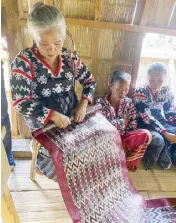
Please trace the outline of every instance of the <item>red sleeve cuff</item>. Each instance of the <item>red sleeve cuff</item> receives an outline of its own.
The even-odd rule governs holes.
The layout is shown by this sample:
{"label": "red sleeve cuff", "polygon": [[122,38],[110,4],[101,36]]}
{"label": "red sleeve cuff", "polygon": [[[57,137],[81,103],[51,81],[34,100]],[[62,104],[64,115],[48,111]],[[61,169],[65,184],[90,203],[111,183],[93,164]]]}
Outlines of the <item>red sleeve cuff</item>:
{"label": "red sleeve cuff", "polygon": [[46,117],[44,121],[44,125],[46,125],[50,119],[52,115],[53,111],[54,110],[50,110],[47,117]]}
{"label": "red sleeve cuff", "polygon": [[92,99],[88,97],[84,96],[82,96],[82,99],[84,99],[88,100],[88,103],[89,101],[92,105]]}
{"label": "red sleeve cuff", "polygon": [[161,134],[166,132],[166,129],[162,129],[160,132]]}

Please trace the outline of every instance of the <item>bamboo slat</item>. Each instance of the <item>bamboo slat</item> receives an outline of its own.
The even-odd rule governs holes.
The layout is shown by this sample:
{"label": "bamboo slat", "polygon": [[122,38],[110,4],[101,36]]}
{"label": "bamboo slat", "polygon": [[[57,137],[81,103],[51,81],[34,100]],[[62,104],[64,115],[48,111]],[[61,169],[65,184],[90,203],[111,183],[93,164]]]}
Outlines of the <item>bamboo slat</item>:
{"label": "bamboo slat", "polygon": [[111,22],[126,23],[130,23],[132,22],[133,14],[135,8],[136,2],[136,0],[122,0],[124,1],[118,0],[102,0],[101,7],[102,14],[100,20],[102,21]]}
{"label": "bamboo slat", "polygon": [[70,0],[64,1],[66,0],[61,0],[61,8],[60,8],[64,15],[64,16],[72,18],[87,19],[94,19],[95,15],[95,0]]}
{"label": "bamboo slat", "polygon": [[172,28],[176,29],[176,4],[175,2],[175,6],[173,10],[172,14],[170,18],[169,25],[170,28]]}
{"label": "bamboo slat", "polygon": [[174,1],[176,0],[162,0],[158,1],[150,0],[146,0],[145,9],[144,8],[143,18],[141,24],[150,25],[156,25],[164,27],[168,27],[168,25],[173,8],[176,2]]}

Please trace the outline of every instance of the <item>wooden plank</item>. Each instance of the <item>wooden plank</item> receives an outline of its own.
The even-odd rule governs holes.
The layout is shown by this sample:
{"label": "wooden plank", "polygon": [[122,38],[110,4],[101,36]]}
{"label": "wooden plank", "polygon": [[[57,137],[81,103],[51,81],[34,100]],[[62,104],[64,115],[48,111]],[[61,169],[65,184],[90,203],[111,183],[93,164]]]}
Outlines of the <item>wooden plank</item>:
{"label": "wooden plank", "polygon": [[1,196],[3,196],[3,194],[4,194],[7,187],[7,184],[10,173],[10,169],[7,157],[4,146],[3,141],[4,137],[6,133],[6,130],[4,126],[3,126],[1,130]]}
{"label": "wooden plank", "polygon": [[[75,19],[71,18],[66,18],[66,21],[67,25],[80,26],[86,27],[94,29],[96,28],[103,29],[122,30],[132,32],[142,33],[140,32],[149,33],[155,33],[168,35],[172,36],[176,36],[176,29],[164,28],[157,27],[151,26],[138,25],[126,24],[117,23],[105,22],[100,22],[92,20]],[[26,26],[26,20],[20,20],[19,24],[23,27]]]}
{"label": "wooden plank", "polygon": [[36,191],[16,192],[12,192],[12,196],[16,206],[18,212],[20,217],[21,223],[26,222],[30,223],[43,222],[49,223],[50,222],[54,223],[55,222],[72,222],[67,211],[61,194],[60,191],[54,190],[48,190],[46,191]]}
{"label": "wooden plank", "polygon": [[92,56],[92,60],[91,71],[96,78],[97,72],[98,52],[99,46],[100,30],[98,29],[94,29],[92,36],[92,43],[91,48]]}
{"label": "wooden plank", "polygon": [[155,33],[164,34],[174,36],[176,35],[176,30],[174,29],[162,28],[149,26],[139,25],[125,24],[117,23],[103,22],[88,20],[76,19],[66,18],[66,23],[70,25],[87,26],[85,27],[94,28],[104,29],[121,30],[135,32]]}
{"label": "wooden plank", "polygon": [[129,176],[131,179],[135,187],[138,191],[149,191],[147,190],[154,191],[161,191],[161,187],[156,178],[152,170],[148,171],[144,170],[143,166],[141,164],[136,172],[129,172]]}
{"label": "wooden plank", "polygon": [[1,140],[1,151],[2,149],[1,158],[1,212],[2,218],[4,223],[18,223],[20,222],[19,219],[16,209],[11,196],[10,191],[7,184],[10,173],[9,163],[8,162],[7,157],[3,143],[3,140],[6,133],[5,127],[4,127],[0,130],[2,131]]}
{"label": "wooden plank", "polygon": [[[12,197],[16,204],[16,209],[17,207],[18,212],[23,213],[28,212],[32,212],[34,209],[36,212],[59,211],[66,211],[66,216],[68,216],[64,202],[60,190],[48,190],[40,191],[41,190],[38,191],[12,192]],[[40,201],[40,206],[39,204],[37,201]],[[18,202],[15,202],[17,201],[18,199]]]}
{"label": "wooden plank", "polygon": [[134,52],[133,62],[132,71],[132,77],[130,90],[129,95],[130,97],[132,94],[132,93],[134,90],[136,86],[136,82],[138,77],[138,71],[140,62],[141,52],[144,36],[144,33],[142,33],[138,35],[137,42]]}
{"label": "wooden plank", "polygon": [[26,139],[31,139],[31,133],[23,117],[23,115],[19,114],[18,115],[18,119],[19,133],[21,137],[21,138]]}
{"label": "wooden plank", "polygon": [[137,4],[133,20],[132,24],[140,25],[141,21],[145,6],[146,0],[137,0],[136,3]]}
{"label": "wooden plank", "polygon": [[36,178],[36,183],[32,182],[30,178],[30,173],[31,161],[29,160],[16,160],[16,166],[14,172],[11,173],[9,179],[8,183],[10,190],[14,192],[23,191],[31,191],[42,190],[40,191],[47,190],[59,190],[59,187],[57,183],[51,180],[44,176],[41,176],[37,175]]}
{"label": "wooden plank", "polygon": [[44,4],[48,5],[53,6],[53,0],[44,0]]}
{"label": "wooden plank", "polygon": [[27,158],[31,159],[32,155],[30,148],[30,144],[31,140],[29,139],[12,139],[12,151],[16,159],[17,158]]}
{"label": "wooden plank", "polygon": [[[172,165],[172,167],[168,170],[163,170],[157,166],[155,166],[152,170],[146,171],[141,163],[140,164],[138,169],[136,173],[130,172],[129,171],[129,175],[133,182],[135,187],[138,189],[136,190],[145,191],[152,191],[171,192],[175,192],[176,190],[176,186],[175,188],[176,182],[176,166]],[[142,184],[140,183],[143,182]]]}
{"label": "wooden plank", "polygon": [[149,191],[147,192],[148,194],[149,199],[166,198],[176,198],[176,188],[174,192],[159,192],[161,191],[157,192]]}
{"label": "wooden plank", "polygon": [[[97,74],[98,60],[99,56],[98,54],[99,50],[100,34],[100,29],[94,29],[92,34],[91,49],[92,62],[91,65],[91,71],[96,79]],[[101,1],[103,0],[96,0],[95,3],[95,20],[97,20],[98,21],[101,17],[100,11],[101,9]]]}
{"label": "wooden plank", "polygon": [[15,206],[13,201],[9,190],[8,187],[7,187],[5,192],[1,200],[1,210],[2,218],[4,223],[20,223],[20,222]]}
{"label": "wooden plank", "polygon": [[164,171],[166,170],[160,171],[162,170],[158,167],[156,167],[153,171],[155,177],[156,177],[158,184],[160,184],[161,190],[162,191],[166,192],[168,191],[172,192],[171,191],[175,192],[176,190],[176,166],[173,165],[169,170],[170,171]]}
{"label": "wooden plank", "polygon": [[28,4],[27,0],[23,0],[22,2],[22,0],[18,0],[18,7],[19,17],[20,19],[27,18],[28,10]]}

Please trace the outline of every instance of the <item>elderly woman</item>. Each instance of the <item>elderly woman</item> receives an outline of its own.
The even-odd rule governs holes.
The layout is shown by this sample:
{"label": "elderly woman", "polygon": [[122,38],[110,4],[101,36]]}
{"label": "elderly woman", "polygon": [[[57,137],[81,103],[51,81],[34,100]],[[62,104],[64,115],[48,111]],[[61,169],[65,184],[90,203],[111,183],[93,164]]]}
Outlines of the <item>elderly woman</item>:
{"label": "elderly woman", "polygon": [[143,157],[144,154],[147,147],[150,142],[151,136],[150,131],[142,129],[137,129],[137,113],[134,104],[131,99],[127,97],[129,91],[131,80],[130,74],[118,71],[114,71],[112,75],[110,90],[110,93],[103,98],[99,98],[96,102],[102,105],[102,112],[107,119],[117,128],[121,136],[125,152],[126,152],[127,166],[129,170],[134,171],[137,169],[138,164]]}
{"label": "elderly woman", "polygon": [[[35,43],[32,47],[19,52],[12,64],[11,86],[12,92],[13,106],[17,112],[21,113],[25,119],[31,131],[44,127],[49,122],[54,122],[56,126],[62,129],[66,128],[70,123],[70,116],[74,116],[74,121],[79,123],[79,122],[83,121],[88,103],[92,102],[96,84],[93,76],[87,69],[83,62],[76,56],[63,47],[64,42],[66,35],[66,27],[65,20],[61,12],[57,8],[41,3],[36,3],[33,7],[28,18],[28,26]],[[38,157],[38,167],[44,174],[50,178],[55,178],[54,167],[49,153],[43,148],[42,148]],[[75,91],[75,80],[78,80],[83,87],[82,97],[79,103]]]}
{"label": "elderly woman", "polygon": [[176,164],[176,111],[174,108],[174,97],[172,93],[169,88],[164,85],[165,78],[167,74],[167,69],[165,65],[161,63],[157,62],[150,65],[148,69],[148,84],[144,87],[135,90],[133,95],[133,99],[140,116],[139,123],[140,127],[150,130],[152,134],[153,139],[146,152],[144,156],[144,163],[147,169],[151,169],[157,163],[162,169],[167,169],[171,166],[172,162]]}

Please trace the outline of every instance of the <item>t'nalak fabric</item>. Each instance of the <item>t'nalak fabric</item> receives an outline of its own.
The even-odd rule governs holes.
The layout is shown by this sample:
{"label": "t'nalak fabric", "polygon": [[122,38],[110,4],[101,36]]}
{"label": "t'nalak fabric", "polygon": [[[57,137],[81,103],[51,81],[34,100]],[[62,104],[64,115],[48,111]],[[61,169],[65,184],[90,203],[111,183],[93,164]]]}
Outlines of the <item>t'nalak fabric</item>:
{"label": "t'nalak fabric", "polygon": [[97,107],[93,106],[83,122],[77,125],[74,124],[63,131],[53,125],[47,126],[44,128],[33,132],[33,135],[50,153],[54,163],[58,181],[66,207],[74,223],[158,223],[172,223],[176,222],[176,199],[161,199],[145,201],[142,196],[138,194],[128,178],[128,174],[126,166],[125,157],[122,147],[120,136],[116,128],[108,122],[108,120],[99,112]]}

